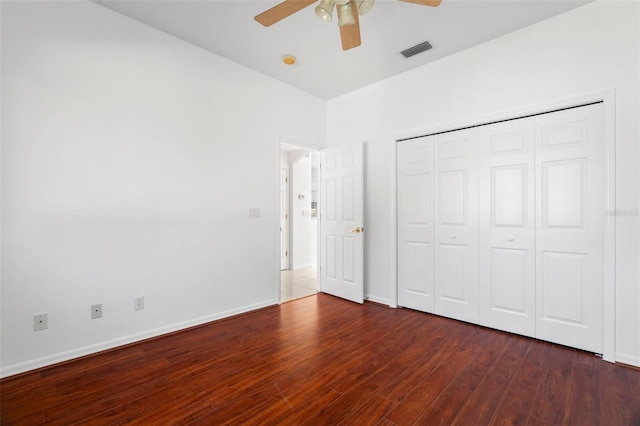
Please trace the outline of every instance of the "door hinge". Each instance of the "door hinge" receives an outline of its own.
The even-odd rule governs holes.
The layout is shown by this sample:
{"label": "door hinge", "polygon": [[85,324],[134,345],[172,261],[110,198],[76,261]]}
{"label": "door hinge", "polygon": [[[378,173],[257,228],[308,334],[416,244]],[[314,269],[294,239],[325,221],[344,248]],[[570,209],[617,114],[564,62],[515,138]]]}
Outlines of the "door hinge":
{"label": "door hinge", "polygon": [[288,214],[285,214],[285,220],[288,219]]}
{"label": "door hinge", "polygon": [[288,256],[288,251],[285,251],[285,256]]}
{"label": "door hinge", "polygon": [[285,177],[285,183],[288,183],[288,177]]}

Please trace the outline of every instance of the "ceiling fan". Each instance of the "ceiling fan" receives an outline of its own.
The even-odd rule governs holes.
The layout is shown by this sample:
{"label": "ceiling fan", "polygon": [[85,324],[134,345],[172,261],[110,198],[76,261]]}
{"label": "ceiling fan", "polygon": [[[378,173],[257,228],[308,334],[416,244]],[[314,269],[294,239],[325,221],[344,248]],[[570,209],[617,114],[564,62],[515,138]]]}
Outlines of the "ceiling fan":
{"label": "ceiling fan", "polygon": [[[334,8],[337,10],[338,22],[343,50],[347,50],[361,45],[361,40],[359,22],[358,16],[366,14],[373,6],[375,0],[321,0],[315,10],[316,14],[324,21],[331,21]],[[318,0],[286,0],[256,16],[254,19],[261,24],[266,27],[270,26],[286,18],[316,2]],[[434,7],[438,7],[442,0],[399,0],[405,2]]]}

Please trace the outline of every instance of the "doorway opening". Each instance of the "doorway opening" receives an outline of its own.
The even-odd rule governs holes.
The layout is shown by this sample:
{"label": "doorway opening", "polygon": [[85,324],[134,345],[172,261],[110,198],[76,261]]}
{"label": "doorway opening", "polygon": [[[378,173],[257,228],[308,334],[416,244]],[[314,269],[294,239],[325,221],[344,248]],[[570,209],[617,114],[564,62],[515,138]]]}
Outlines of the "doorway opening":
{"label": "doorway opening", "polygon": [[280,303],[316,294],[319,288],[317,276],[318,236],[319,152],[299,146],[281,142],[280,147],[280,252],[281,256],[280,269]]}

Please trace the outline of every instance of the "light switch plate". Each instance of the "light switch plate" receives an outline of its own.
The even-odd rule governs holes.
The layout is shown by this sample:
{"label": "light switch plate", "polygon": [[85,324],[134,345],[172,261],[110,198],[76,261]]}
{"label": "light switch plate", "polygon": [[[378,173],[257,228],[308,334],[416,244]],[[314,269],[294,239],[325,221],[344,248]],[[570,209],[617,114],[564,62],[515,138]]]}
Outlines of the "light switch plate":
{"label": "light switch plate", "polygon": [[261,212],[260,208],[249,208],[249,218],[260,218],[261,216]]}

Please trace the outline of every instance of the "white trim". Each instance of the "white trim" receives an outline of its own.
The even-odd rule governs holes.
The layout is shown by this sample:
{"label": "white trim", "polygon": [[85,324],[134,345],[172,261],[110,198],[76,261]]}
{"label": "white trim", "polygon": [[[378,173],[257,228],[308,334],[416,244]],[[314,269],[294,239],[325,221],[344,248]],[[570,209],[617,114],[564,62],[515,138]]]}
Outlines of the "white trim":
{"label": "white trim", "polygon": [[521,118],[531,115],[546,113],[559,109],[581,106],[590,103],[615,99],[615,89],[603,89],[574,96],[550,100],[547,102],[498,111],[463,119],[455,120],[449,122],[395,134],[392,141],[396,142],[403,139],[419,137],[446,131],[451,131],[472,126],[484,125],[493,122]]}
{"label": "white trim", "polygon": [[390,304],[388,305],[392,308],[398,308],[398,285],[397,281],[398,267],[397,228],[397,151],[396,146],[397,142],[393,140],[389,147],[389,157],[392,163],[390,176],[391,186],[391,206],[390,216],[392,221],[390,246],[392,249],[392,254],[390,257],[390,268],[392,275],[392,279],[391,280],[394,284],[391,290]]}
{"label": "white trim", "polygon": [[317,194],[318,196],[318,205],[316,206],[317,218],[317,240],[316,238],[317,246],[317,266],[316,285],[318,292],[322,293],[324,292],[322,280],[322,270],[323,265],[321,261],[322,255],[322,210],[321,208],[323,188],[322,184],[324,171],[323,168],[323,160],[324,152],[323,154],[324,149],[319,151],[318,163],[319,163]]}
{"label": "white trim", "polygon": [[[290,242],[289,237],[290,232],[289,225],[289,219],[288,215],[289,211],[290,193],[289,177],[290,173],[289,167],[282,167],[282,153],[281,151],[280,160],[280,181],[279,179],[280,190],[278,195],[280,202],[278,211],[280,216],[279,227],[281,234],[284,233],[284,238],[279,239],[280,251],[280,257],[283,247],[281,247],[283,240],[284,242],[285,257],[284,264],[280,263],[280,270],[288,270],[291,266],[290,256],[289,258],[288,254]],[[284,194],[285,200],[284,204],[287,205],[287,209],[284,229],[282,229],[282,198],[282,189],[283,185],[282,180],[282,174],[283,170],[285,171]]]}
{"label": "white trim", "polygon": [[321,269],[322,265],[320,261],[321,257],[321,217],[322,195],[322,189],[321,185],[322,179],[322,155],[321,153],[324,148],[317,151],[318,157],[317,196],[316,215],[317,213],[316,228],[317,237],[316,240],[316,288],[318,292],[322,292],[321,283]]}
{"label": "white trim", "polygon": [[[397,299],[398,286],[397,275],[397,219],[395,210],[397,193],[397,169],[395,147],[399,140],[416,137],[509,119],[513,119],[531,115],[550,112],[559,109],[579,106],[602,101],[604,106],[604,132],[605,168],[604,208],[612,212],[615,208],[615,110],[616,94],[615,89],[605,89],[570,97],[557,99],[543,103],[490,113],[485,115],[458,120],[425,128],[419,130],[397,134],[391,141],[394,153],[392,158],[391,171],[393,184],[391,190],[393,208],[391,218],[392,240],[392,246],[395,250],[392,262],[391,294],[395,294]],[[615,296],[616,277],[615,272],[615,215],[605,216],[603,251],[603,360],[611,362],[617,361],[629,363],[618,358],[619,354],[615,354],[615,323],[616,319]],[[622,354],[623,359],[628,359],[626,355]]]}
{"label": "white trim", "polygon": [[[603,360],[614,363],[616,359],[615,353],[616,295],[616,220],[615,215],[605,215],[603,243]],[[604,174],[605,180],[604,208],[610,212],[616,209],[616,181],[615,177],[616,173],[615,143],[616,139],[616,124],[615,120],[616,94],[614,88],[603,93],[602,98],[604,110],[605,168]]]}
{"label": "white trim", "polygon": [[103,351],[134,343],[138,343],[146,339],[157,337],[170,333],[205,324],[221,319],[267,307],[277,305],[277,299],[267,301],[238,308],[211,315],[205,316],[182,322],[177,323],[135,334],[59,353],[11,365],[5,366],[0,369],[0,378],[3,378],[66,361],[89,355],[96,354]]}
{"label": "white trim", "polygon": [[298,147],[301,149],[305,149],[311,151],[315,151],[317,152],[327,148],[322,146],[310,144],[295,138],[287,136],[281,135],[277,135],[278,145],[279,150],[280,144],[284,144],[291,145]]}
{"label": "white trim", "polygon": [[[276,300],[278,305],[282,304],[281,295],[281,261],[280,252],[281,248],[280,233],[281,219],[280,214],[275,215],[274,228],[275,231],[274,236],[275,241],[273,247],[274,252],[275,274],[275,282]],[[274,195],[275,212],[280,212],[281,208],[280,189],[280,181],[281,177],[280,172],[282,155],[281,154],[281,137],[277,136],[276,139],[276,168],[276,180],[273,185],[274,191]]]}

